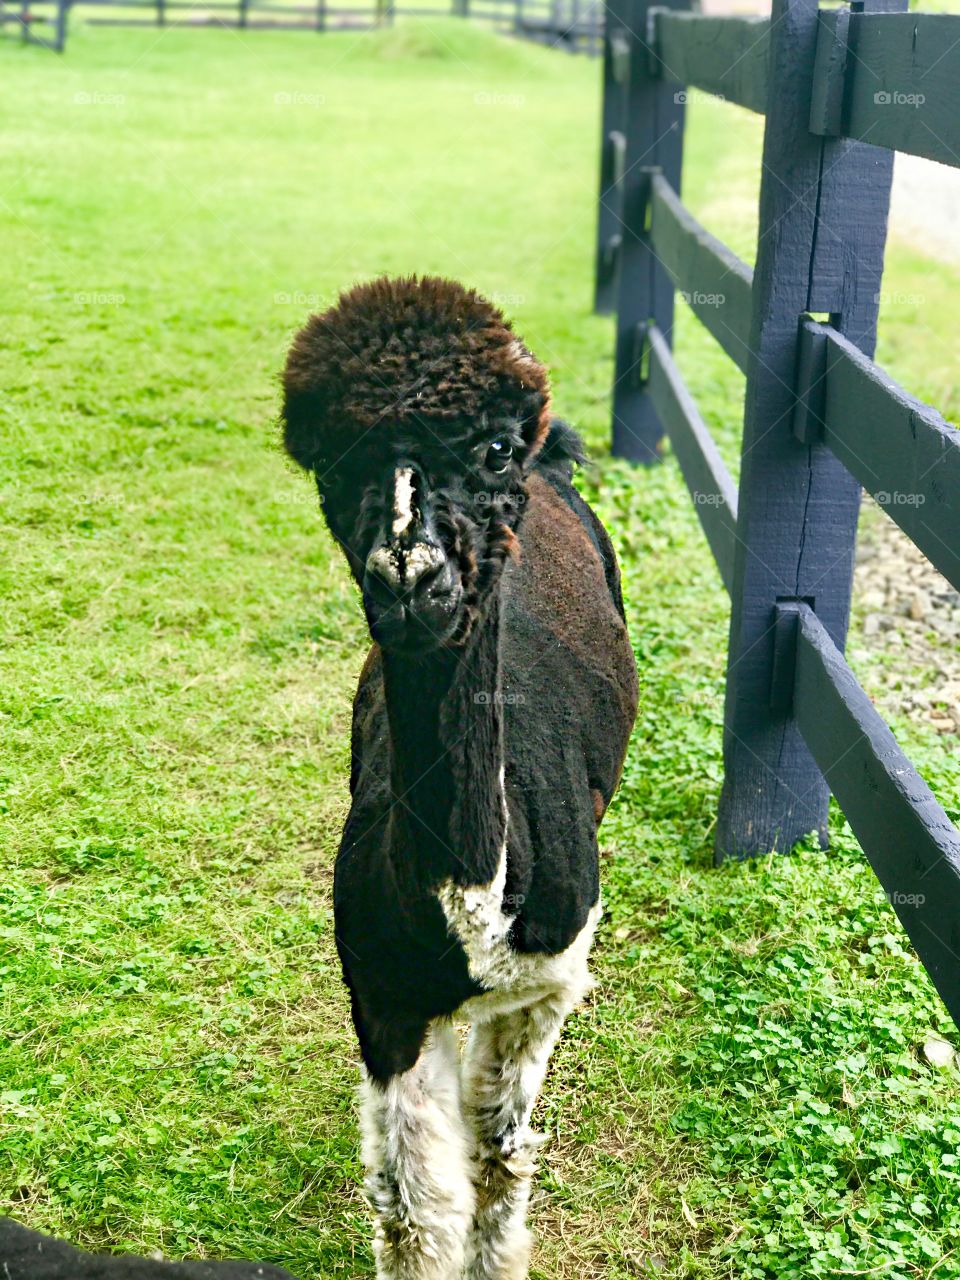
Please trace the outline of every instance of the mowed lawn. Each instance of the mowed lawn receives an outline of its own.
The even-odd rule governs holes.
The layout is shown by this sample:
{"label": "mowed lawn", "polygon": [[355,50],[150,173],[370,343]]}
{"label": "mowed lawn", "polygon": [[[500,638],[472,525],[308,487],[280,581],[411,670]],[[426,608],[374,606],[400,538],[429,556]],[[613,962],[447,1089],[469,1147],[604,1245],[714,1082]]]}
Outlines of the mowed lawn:
{"label": "mowed lawn", "polygon": [[[564,1035],[537,1118],[550,1137],[534,1207],[538,1280],[659,1277],[960,1276],[960,1083],[955,1069],[932,1070],[918,1051],[928,1035],[957,1036],[840,817],[833,848],[713,870],[710,843],[719,784],[726,600],[674,463],[641,474],[605,459],[612,325],[590,313],[599,66],[443,21],[364,36],[76,29],[64,58],[3,43],[0,178],[2,637],[0,648],[0,1210],[91,1247],[270,1259],[308,1280],[372,1275],[352,1098],[358,1066],[332,940],[331,867],[347,796],[349,698],[366,646],[358,600],[324,532],[309,485],[285,463],[276,444],[277,374],[294,328],[351,281],[383,271],[455,274],[497,298],[554,373],[557,409],[583,429],[599,461],[581,481],[611,527],[620,552],[642,686],[640,717],[622,791],[604,831],[606,919],[598,944],[598,988]],[[750,257],[760,122],[698,100],[693,106],[686,194],[699,213]],[[955,412],[960,401],[949,339],[958,274],[898,248],[890,272],[901,292],[925,297],[922,326],[907,304],[888,308],[883,354],[914,389]],[[684,318],[679,355],[733,461],[743,381]],[[954,818],[960,810],[956,743],[897,725]]]}

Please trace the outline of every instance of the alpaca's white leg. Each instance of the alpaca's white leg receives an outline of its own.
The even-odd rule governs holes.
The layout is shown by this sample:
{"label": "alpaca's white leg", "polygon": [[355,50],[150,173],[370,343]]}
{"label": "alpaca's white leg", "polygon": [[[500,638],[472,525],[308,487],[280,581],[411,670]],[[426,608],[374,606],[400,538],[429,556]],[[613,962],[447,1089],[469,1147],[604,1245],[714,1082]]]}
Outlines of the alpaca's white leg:
{"label": "alpaca's white leg", "polygon": [[374,1249],[379,1280],[461,1280],[476,1197],[471,1177],[473,1137],[461,1114],[459,1047],[451,1024],[433,1024],[416,1066],[381,1087],[365,1075],[361,1085],[361,1122],[367,1193],[375,1214]]}
{"label": "alpaca's white leg", "polygon": [[464,1104],[477,1136],[477,1209],[471,1245],[468,1280],[526,1280],[532,1239],[526,1225],[527,1206],[536,1165],[536,1151],[543,1139],[529,1130],[530,1116],[552,1052],[565,1018],[583,989],[579,987],[544,998],[521,1009],[474,1024],[467,1046],[464,1065]]}

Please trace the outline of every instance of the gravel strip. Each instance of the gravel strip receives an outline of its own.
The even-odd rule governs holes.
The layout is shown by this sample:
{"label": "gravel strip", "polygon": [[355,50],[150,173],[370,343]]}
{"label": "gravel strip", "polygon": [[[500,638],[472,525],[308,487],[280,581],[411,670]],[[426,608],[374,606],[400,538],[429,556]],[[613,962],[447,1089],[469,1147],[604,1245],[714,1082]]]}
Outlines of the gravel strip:
{"label": "gravel strip", "polygon": [[873,500],[865,496],[860,528],[854,582],[854,613],[850,636],[853,647],[884,655],[879,688],[874,688],[876,705],[884,712],[924,718],[938,734],[960,735],[960,594],[933,566]]}

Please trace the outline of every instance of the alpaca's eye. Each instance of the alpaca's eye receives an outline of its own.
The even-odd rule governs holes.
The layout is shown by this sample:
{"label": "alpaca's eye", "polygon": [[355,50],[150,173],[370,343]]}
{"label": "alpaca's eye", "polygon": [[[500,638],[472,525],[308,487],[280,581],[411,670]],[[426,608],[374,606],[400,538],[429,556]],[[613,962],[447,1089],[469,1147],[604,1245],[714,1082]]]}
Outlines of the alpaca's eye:
{"label": "alpaca's eye", "polygon": [[485,466],[494,473],[499,473],[505,470],[513,455],[513,447],[509,441],[501,439],[493,442],[488,449],[485,460]]}

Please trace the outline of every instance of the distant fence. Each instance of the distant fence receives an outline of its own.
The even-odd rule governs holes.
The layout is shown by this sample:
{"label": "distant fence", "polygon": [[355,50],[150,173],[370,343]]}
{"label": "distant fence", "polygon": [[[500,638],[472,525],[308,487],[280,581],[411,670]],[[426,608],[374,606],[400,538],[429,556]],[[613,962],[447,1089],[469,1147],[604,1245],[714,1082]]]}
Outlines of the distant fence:
{"label": "distant fence", "polygon": [[43,5],[38,9],[26,0],[16,5],[7,4],[0,0],[0,34],[11,33],[25,43],[38,44],[57,52],[62,52],[66,41],[69,0],[57,0],[53,3]]}
{"label": "distant fence", "polygon": [[[960,434],[873,363],[894,149],[960,167],[960,17],[905,13],[907,0],[866,0],[847,9],[818,10],[816,0],[775,0],[771,20],[704,16],[639,0],[612,0],[608,10],[596,290],[596,307],[618,315],[612,443],[618,455],[652,462],[667,432],[732,602],[724,735],[725,776],[715,840],[718,860],[787,848],[813,830],[825,845],[829,794],[832,790],[950,1012],[960,1022],[960,834],[896,742],[844,660],[861,486],[868,490],[945,577],[960,589]],[[695,220],[679,199],[684,108],[689,85],[766,115],[756,268],[752,270]],[[745,375],[747,390],[738,492],[670,353],[675,289]]]}
{"label": "distant fence", "polygon": [[600,54],[603,46],[604,10],[600,0],[450,0],[450,7],[396,4],[395,0],[357,0],[356,4],[318,0],[307,3],[291,3],[281,0],[111,0],[25,0],[15,8],[0,1],[0,30],[10,25],[24,39],[63,51],[71,12],[77,12],[89,25],[225,27],[235,29],[311,30],[317,32],[372,29],[392,24],[397,15],[440,18],[448,15],[488,22],[497,30],[575,53]]}

